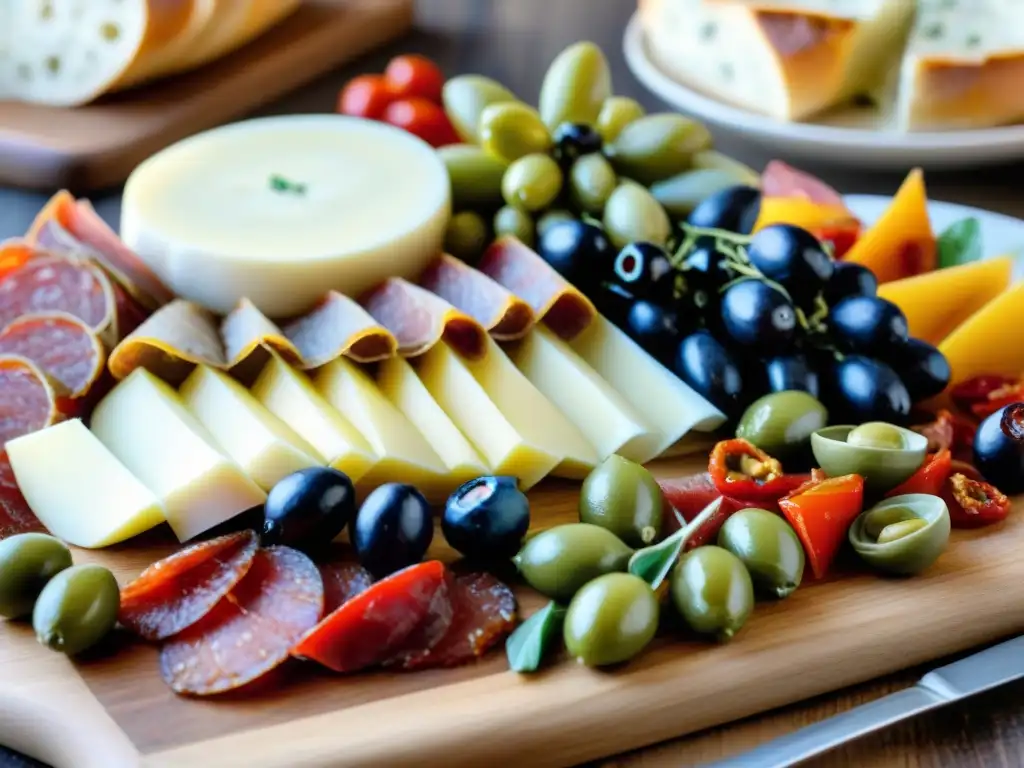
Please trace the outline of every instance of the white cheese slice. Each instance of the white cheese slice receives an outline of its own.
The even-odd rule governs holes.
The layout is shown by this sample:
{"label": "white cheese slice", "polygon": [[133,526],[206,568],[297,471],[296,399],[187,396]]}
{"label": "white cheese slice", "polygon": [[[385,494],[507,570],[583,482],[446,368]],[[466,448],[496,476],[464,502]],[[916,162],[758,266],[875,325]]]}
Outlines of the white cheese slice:
{"label": "white cheese slice", "polygon": [[420,432],[381,392],[371,377],[354,363],[345,358],[339,358],[320,368],[313,381],[319,393],[357,428],[378,457],[378,461],[360,481],[360,486],[368,490],[389,482],[407,483],[418,487],[426,494],[427,490],[444,487],[445,465]]}
{"label": "white cheese slice", "polygon": [[439,156],[425,143],[403,131],[381,123],[334,115],[304,115],[255,119],[225,126],[191,137],[151,157],[136,168],[126,183],[122,204],[121,236],[176,294],[225,315],[244,297],[273,320],[297,315],[311,308],[330,288],[354,297],[390,276],[413,278],[439,253],[450,212],[449,176]]}
{"label": "white cheese slice", "polygon": [[657,430],[646,422],[618,392],[600,376],[563,340],[543,325],[538,325],[521,341],[506,347],[509,356],[519,369],[580,431],[595,449],[600,461],[617,452],[635,454],[637,449],[656,439]]}
{"label": "white cheese slice", "polygon": [[679,442],[691,431],[708,432],[715,430],[725,422],[725,415],[648,354],[622,331],[604,317],[598,316],[588,328],[571,342],[571,347],[603,378],[613,387],[654,430],[649,439],[641,438],[619,451],[624,457],[637,462],[644,463],[665,453]]}
{"label": "white cheese slice", "polygon": [[78,419],[66,421],[8,442],[5,447],[18,485],[32,511],[52,534],[76,546],[87,548],[100,548],[124,541],[165,522],[164,510],[157,497],[130,472]]}
{"label": "white cheese slice", "polygon": [[282,478],[296,471],[326,463],[313,447],[268,410],[241,384],[224,373],[204,365],[198,365],[178,390],[184,403],[209,432],[223,451],[242,467],[243,471],[267,492]]}
{"label": "white cheese slice", "polygon": [[175,390],[140,367],[108,393],[92,412],[91,428],[96,437],[164,504],[168,523],[182,542],[265,502],[266,495],[235,463],[218,449],[212,437],[184,405]]}
{"label": "white cheese slice", "polygon": [[250,389],[252,394],[263,406],[287,425],[312,447],[330,466],[347,474],[354,483],[361,479],[377,461],[378,457],[359,431],[343,416],[320,396],[307,376],[291,367],[274,352]]}

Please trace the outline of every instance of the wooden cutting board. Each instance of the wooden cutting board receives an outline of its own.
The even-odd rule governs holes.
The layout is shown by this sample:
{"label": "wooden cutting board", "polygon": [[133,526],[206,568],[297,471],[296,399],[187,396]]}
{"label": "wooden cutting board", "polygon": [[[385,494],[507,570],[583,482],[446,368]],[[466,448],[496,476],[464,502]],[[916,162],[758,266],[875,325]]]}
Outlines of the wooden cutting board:
{"label": "wooden cutting board", "polygon": [[[231,55],[199,70],[144,88],[112,96],[83,107],[66,109],[0,101],[0,184],[44,190],[66,188],[79,192],[119,185],[140,162],[157,151],[189,135],[242,116],[349,61],[405,33],[413,23],[414,0],[306,0],[294,14],[264,36]],[[334,104],[323,104],[324,112],[333,109]]]}
{"label": "wooden cutting board", "polygon": [[[927,573],[910,579],[888,579],[848,570],[825,583],[806,583],[785,601],[761,603],[743,631],[728,646],[668,635],[658,639],[644,655],[616,671],[591,671],[563,659],[538,676],[522,677],[508,671],[503,652],[495,651],[474,667],[403,674],[385,672],[340,676],[297,662],[283,669],[280,687],[220,699],[192,700],[175,697],[159,678],[157,649],[125,638],[110,642],[103,652],[75,663],[36,644],[28,626],[10,623],[0,626],[0,741],[62,768],[118,768],[132,765],[294,768],[304,766],[566,766],[635,748],[777,707],[1024,631],[1024,602],[1016,598],[1024,573],[1024,502],[1018,500],[1014,514],[1002,526],[976,531],[954,531],[949,549]],[[122,583],[174,547],[167,533],[162,540],[128,543],[115,550],[75,553],[76,562],[91,560],[111,566]],[[530,493],[534,529],[576,520],[578,485],[550,480]],[[699,470],[698,460],[661,461],[651,468],[660,476]],[[527,588],[518,592],[524,616],[544,603]],[[441,543],[430,554],[446,559],[454,555]]]}

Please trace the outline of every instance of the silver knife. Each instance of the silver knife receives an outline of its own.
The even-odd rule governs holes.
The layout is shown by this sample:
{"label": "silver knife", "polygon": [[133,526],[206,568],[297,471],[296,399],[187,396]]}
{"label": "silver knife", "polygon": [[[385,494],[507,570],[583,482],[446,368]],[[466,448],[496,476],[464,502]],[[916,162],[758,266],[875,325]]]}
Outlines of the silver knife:
{"label": "silver knife", "polygon": [[750,751],[718,762],[707,764],[704,768],[788,768],[829,751],[841,745],[909,718],[1020,679],[1024,677],[1024,635],[1004,642],[927,673],[914,686],[883,697],[765,743]]}

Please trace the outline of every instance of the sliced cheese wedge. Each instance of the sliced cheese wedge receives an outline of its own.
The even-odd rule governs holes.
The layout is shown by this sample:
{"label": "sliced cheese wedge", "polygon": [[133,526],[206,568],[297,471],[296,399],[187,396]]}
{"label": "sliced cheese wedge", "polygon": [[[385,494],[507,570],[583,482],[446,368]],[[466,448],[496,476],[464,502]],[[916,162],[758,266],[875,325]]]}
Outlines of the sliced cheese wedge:
{"label": "sliced cheese wedge", "polygon": [[320,395],[308,377],[290,366],[274,352],[258,376],[251,389],[252,394],[263,406],[287,425],[304,440],[332,467],[347,474],[355,484],[377,463],[377,455],[358,430]]}
{"label": "sliced cheese wedge", "polygon": [[71,544],[85,548],[100,548],[127,540],[165,521],[164,509],[154,493],[142,483],[78,419],[66,421],[8,442],[5,447],[20,489],[33,512],[51,533]]}
{"label": "sliced cheese wedge", "polygon": [[243,471],[267,492],[282,478],[298,470],[327,463],[313,447],[268,410],[241,384],[226,374],[204,365],[198,365],[178,390],[184,403],[209,432],[222,450],[242,467]]}
{"label": "sliced cheese wedge", "polygon": [[218,449],[212,437],[186,407],[173,389],[141,367],[111,390],[95,408],[91,421],[92,432],[164,505],[168,522],[180,541],[185,541],[264,502],[267,496],[235,463]]}
{"label": "sliced cheese wedge", "polygon": [[389,482],[407,483],[418,487],[426,495],[448,487],[444,480],[447,468],[421,433],[381,392],[371,377],[354,363],[344,358],[339,358],[320,369],[314,379],[315,387],[324,399],[344,416],[360,433],[379,458],[367,474],[362,477],[359,485],[368,490]]}
{"label": "sliced cheese wedge", "polygon": [[657,430],[646,422],[624,398],[589,366],[569,345],[544,325],[538,325],[521,342],[507,346],[509,356],[522,373],[577,427],[595,449],[600,461],[617,452],[635,453],[637,447],[654,441]]}
{"label": "sliced cheese wedge", "polygon": [[648,354],[623,332],[604,317],[600,316],[569,344],[585,362],[613,387],[654,430],[649,439],[637,439],[619,451],[623,456],[636,462],[643,463],[669,452],[692,431],[706,433],[715,430],[725,422],[725,415]]}

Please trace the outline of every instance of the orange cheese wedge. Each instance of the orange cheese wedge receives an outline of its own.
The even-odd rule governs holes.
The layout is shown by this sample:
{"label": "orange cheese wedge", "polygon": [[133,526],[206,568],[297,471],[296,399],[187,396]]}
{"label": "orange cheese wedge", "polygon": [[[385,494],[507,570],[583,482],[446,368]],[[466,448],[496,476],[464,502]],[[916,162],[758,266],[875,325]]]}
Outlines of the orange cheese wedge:
{"label": "orange cheese wedge", "polygon": [[954,330],[939,346],[940,351],[945,355],[951,366],[953,384],[984,374],[1014,376],[1024,375],[1024,346],[1020,339],[1021,329],[1024,325],[1024,281],[1019,281],[987,304]]}

